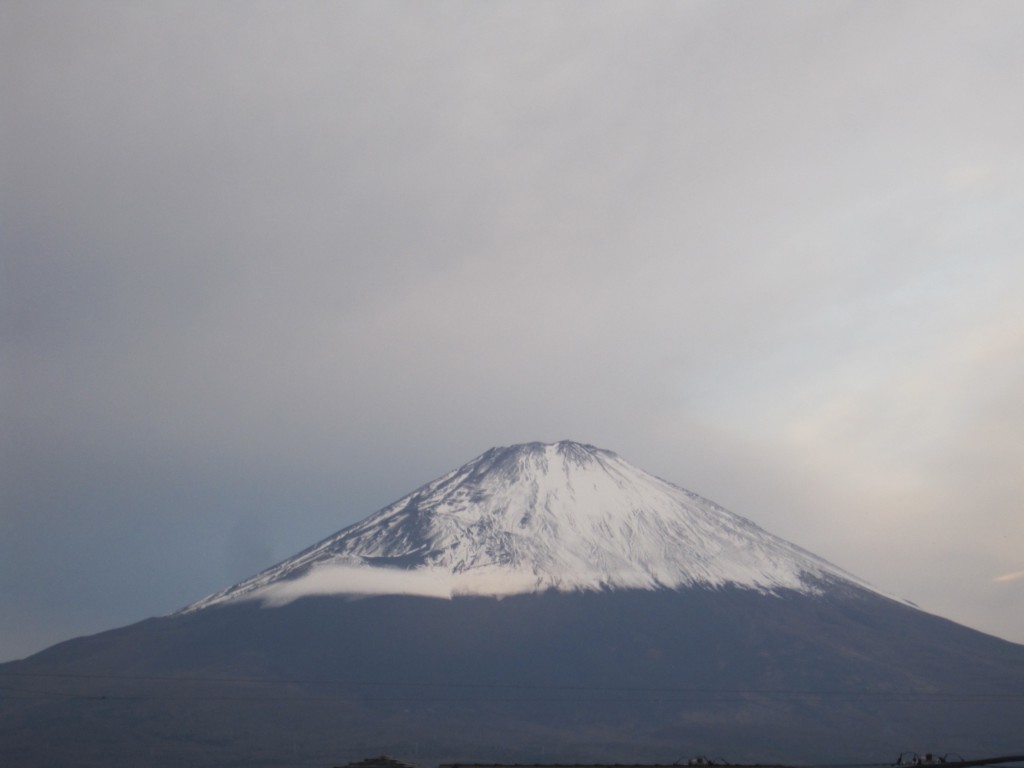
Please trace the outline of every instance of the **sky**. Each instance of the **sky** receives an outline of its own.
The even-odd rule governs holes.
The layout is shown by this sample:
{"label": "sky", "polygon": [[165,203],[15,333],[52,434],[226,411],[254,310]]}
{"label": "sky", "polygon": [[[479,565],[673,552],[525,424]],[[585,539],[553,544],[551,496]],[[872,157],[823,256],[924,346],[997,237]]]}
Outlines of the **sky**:
{"label": "sky", "polygon": [[0,661],[22,657],[59,641],[168,613],[270,566],[496,445],[573,439],[613,450],[637,466],[709,498],[921,608],[1007,639],[1024,643],[1024,98],[1024,6],[1014,2],[282,2],[6,2],[0,6]]}

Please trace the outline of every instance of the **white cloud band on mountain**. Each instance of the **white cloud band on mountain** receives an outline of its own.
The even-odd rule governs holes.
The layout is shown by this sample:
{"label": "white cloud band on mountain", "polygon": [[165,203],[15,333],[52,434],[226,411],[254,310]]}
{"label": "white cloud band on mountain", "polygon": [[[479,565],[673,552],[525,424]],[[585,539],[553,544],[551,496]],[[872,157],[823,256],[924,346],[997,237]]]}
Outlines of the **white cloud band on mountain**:
{"label": "white cloud band on mountain", "polygon": [[504,596],[535,591],[538,579],[531,574],[492,570],[456,574],[441,568],[421,568],[409,570],[385,567],[334,565],[327,564],[315,568],[305,575],[296,579],[272,583],[247,595],[248,599],[260,599],[266,607],[280,607],[302,597],[336,595],[348,595],[354,597],[381,595],[407,595],[449,599],[458,595]]}

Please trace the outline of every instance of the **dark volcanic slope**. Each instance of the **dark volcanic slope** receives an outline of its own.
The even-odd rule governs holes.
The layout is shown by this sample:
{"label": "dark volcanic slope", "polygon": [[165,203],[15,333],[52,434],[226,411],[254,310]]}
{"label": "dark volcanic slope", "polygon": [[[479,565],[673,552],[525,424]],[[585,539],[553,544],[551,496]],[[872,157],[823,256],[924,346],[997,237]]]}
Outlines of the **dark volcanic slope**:
{"label": "dark volcanic slope", "polygon": [[1024,705],[1024,649],[855,588],[826,598],[785,591],[776,596],[730,588],[540,594],[451,600],[391,596],[349,601],[336,597],[306,598],[273,610],[246,602],[146,622],[57,646],[24,661],[1,666],[5,694],[0,707],[0,760],[6,765],[161,765],[294,764],[325,765],[387,751],[430,763],[442,760],[669,761],[704,753],[733,760],[888,761],[904,750],[956,751],[965,755],[1020,752]]}

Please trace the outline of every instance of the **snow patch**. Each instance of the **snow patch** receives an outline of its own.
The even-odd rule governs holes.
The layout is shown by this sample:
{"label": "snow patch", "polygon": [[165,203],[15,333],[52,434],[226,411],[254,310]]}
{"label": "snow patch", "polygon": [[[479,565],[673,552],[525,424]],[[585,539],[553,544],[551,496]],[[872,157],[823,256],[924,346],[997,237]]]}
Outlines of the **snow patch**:
{"label": "snow patch", "polygon": [[766,592],[788,589],[819,593],[823,584],[839,582],[872,589],[853,576],[710,501],[634,467],[610,451],[567,441],[548,445],[536,443],[494,449],[278,565],[186,608],[186,612],[234,600],[259,599],[267,605],[282,605],[303,596],[334,594],[363,595],[400,594],[448,597],[459,595],[504,595],[551,590],[658,589],[734,585]]}

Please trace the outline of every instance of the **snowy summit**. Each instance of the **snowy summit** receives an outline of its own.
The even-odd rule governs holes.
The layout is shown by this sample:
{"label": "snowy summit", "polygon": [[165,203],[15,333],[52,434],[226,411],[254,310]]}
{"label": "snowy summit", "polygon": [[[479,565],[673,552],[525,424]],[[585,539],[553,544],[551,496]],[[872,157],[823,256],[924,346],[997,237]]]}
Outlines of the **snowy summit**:
{"label": "snowy summit", "polygon": [[640,470],[609,451],[570,441],[553,444],[532,443],[494,449],[293,557],[241,583],[187,607],[186,612],[240,599],[258,599],[269,605],[282,605],[307,595],[409,594],[442,597],[462,595],[505,595],[550,590],[671,589],[733,585],[768,592],[786,588],[810,593],[835,582],[868,586],[838,568],[708,500]]}

